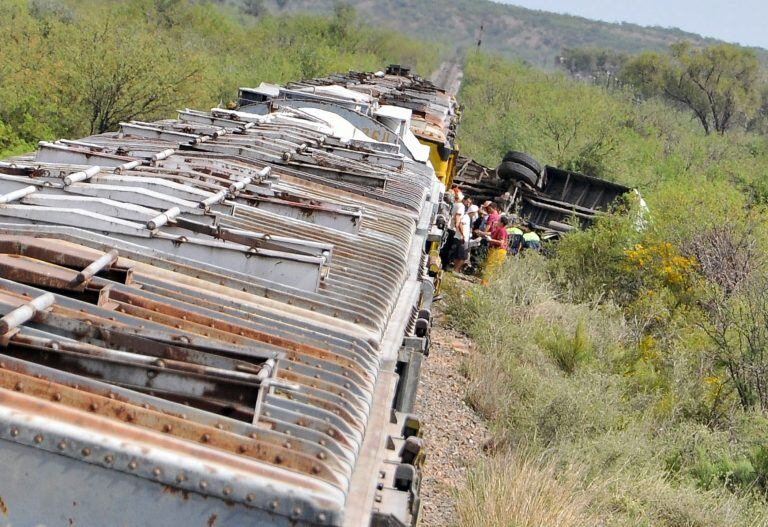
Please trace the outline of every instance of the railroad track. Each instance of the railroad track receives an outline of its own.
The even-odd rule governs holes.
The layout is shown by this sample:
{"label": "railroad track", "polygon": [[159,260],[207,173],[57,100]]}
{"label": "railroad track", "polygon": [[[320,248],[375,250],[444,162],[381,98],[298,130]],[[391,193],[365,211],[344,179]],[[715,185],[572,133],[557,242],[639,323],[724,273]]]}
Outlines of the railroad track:
{"label": "railroad track", "polygon": [[450,93],[458,94],[463,77],[463,72],[461,64],[458,60],[444,61],[437,70],[430,76],[430,80],[437,86],[445,90]]}

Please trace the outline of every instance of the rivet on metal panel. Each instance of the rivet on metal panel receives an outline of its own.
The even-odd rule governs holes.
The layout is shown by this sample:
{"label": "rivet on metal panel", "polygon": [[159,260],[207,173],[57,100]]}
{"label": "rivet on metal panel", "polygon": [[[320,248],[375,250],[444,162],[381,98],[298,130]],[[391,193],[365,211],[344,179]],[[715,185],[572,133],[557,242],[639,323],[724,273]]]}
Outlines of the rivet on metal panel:
{"label": "rivet on metal panel", "polygon": [[94,412],[96,412],[97,411],[99,407],[98,404],[94,403],[91,403],[89,406],[89,411]]}
{"label": "rivet on metal panel", "polygon": [[179,473],[176,478],[176,480],[179,484],[180,483],[184,482],[187,478],[185,474],[183,473]]}
{"label": "rivet on metal panel", "polygon": [[136,469],[138,465],[136,461],[134,460],[133,460],[128,463],[128,469],[130,470],[134,470]]}
{"label": "rivet on metal panel", "polygon": [[62,397],[63,396],[59,393],[54,393],[52,397],[52,400],[56,402],[57,402],[61,401]]}
{"label": "rivet on metal panel", "polygon": [[14,427],[13,426],[10,430],[10,434],[12,437],[16,437],[19,435],[19,431],[18,428]]}
{"label": "rivet on metal panel", "polygon": [[250,502],[254,501],[256,497],[255,494],[251,493],[250,493],[246,495],[246,499],[249,503]]}
{"label": "rivet on metal panel", "polygon": [[317,518],[319,522],[323,523],[327,521],[327,517],[326,514],[321,512],[321,513],[318,514]]}
{"label": "rivet on metal panel", "polygon": [[202,442],[206,443],[210,441],[210,435],[206,433],[202,435],[201,440]]}
{"label": "rivet on metal panel", "polygon": [[104,462],[107,464],[112,464],[114,461],[114,456],[110,454],[109,454],[104,457]]}
{"label": "rivet on metal panel", "polygon": [[57,445],[57,448],[62,451],[66,449],[67,445],[66,441],[61,440]]}
{"label": "rivet on metal panel", "polygon": [[24,384],[21,382],[17,382],[14,387],[15,390],[18,391],[23,391],[24,387]]}
{"label": "rivet on metal panel", "polygon": [[88,447],[81,449],[81,453],[83,457],[87,457],[90,456],[91,452],[90,448],[86,448]]}
{"label": "rivet on metal panel", "polygon": [[163,427],[163,431],[166,433],[170,433],[173,429],[173,427],[169,424],[165,424]]}
{"label": "rivet on metal panel", "polygon": [[205,480],[201,480],[199,483],[199,487],[204,490],[207,489],[208,485],[207,481]]}
{"label": "rivet on metal panel", "polygon": [[283,456],[279,455],[275,456],[274,461],[277,464],[282,464],[284,460]]}
{"label": "rivet on metal panel", "polygon": [[41,434],[37,434],[36,436],[35,434],[34,441],[35,443],[39,444],[43,442],[44,438]]}
{"label": "rivet on metal panel", "polygon": [[279,506],[279,504],[278,500],[273,500],[270,504],[270,508],[273,510],[277,510]]}
{"label": "rivet on metal panel", "polygon": [[159,467],[155,467],[152,471],[153,476],[155,477],[159,477],[161,474],[162,473],[160,468]]}
{"label": "rivet on metal panel", "polygon": [[225,486],[223,489],[223,494],[226,496],[228,496],[232,494],[232,488],[228,486]]}

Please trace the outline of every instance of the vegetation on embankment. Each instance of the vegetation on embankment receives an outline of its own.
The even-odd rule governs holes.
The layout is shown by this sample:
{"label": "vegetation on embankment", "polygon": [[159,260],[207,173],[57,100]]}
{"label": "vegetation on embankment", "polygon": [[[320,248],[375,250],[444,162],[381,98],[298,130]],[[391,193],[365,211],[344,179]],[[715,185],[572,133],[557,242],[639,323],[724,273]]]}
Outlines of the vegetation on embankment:
{"label": "vegetation on embankment", "polygon": [[149,120],[172,116],[174,111],[185,107],[205,109],[233,100],[239,86],[254,86],[263,81],[278,83],[352,69],[377,70],[391,62],[410,64],[419,71],[432,72],[439,63],[437,49],[392,32],[369,27],[357,19],[354,11],[343,7],[323,18],[305,16],[255,17],[233,7],[203,1],[163,0],[98,1],[94,0],[6,0],[0,3],[0,138],[0,156],[32,150],[39,139],[73,138],[114,129],[121,120]]}
{"label": "vegetation on embankment", "polygon": [[722,135],[708,134],[688,115],[654,99],[641,100],[628,91],[610,91],[481,55],[468,59],[461,99],[465,112],[460,134],[464,151],[494,165],[506,149],[527,150],[547,162],[614,179],[639,188],[651,209],[641,230],[633,199],[621,205],[630,214],[605,216],[590,230],[568,234],[544,258],[536,255],[510,260],[489,287],[448,285],[448,315],[453,324],[474,339],[480,352],[467,360],[468,402],[490,420],[493,433],[488,462],[472,470],[469,485],[459,493],[460,525],[515,526],[768,526],[768,267],[768,221],[765,213],[768,142],[764,135],[735,129]]}

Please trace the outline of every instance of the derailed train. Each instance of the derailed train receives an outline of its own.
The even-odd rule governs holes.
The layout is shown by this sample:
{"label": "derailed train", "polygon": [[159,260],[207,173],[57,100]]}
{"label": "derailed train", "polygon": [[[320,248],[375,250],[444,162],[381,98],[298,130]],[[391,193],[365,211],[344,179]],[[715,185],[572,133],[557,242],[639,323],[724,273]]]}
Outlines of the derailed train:
{"label": "derailed train", "polygon": [[0,423],[0,525],[157,526],[296,525],[413,525],[418,520],[420,467],[424,458],[418,417],[411,415],[421,362],[429,351],[430,307],[434,290],[425,249],[440,236],[433,223],[457,158],[452,138],[458,119],[455,97],[400,68],[392,67],[385,73],[352,73],[288,85],[241,89],[237,109],[181,110],[175,120],[121,123],[119,131],[72,141],[41,142],[36,153],[0,162]]}

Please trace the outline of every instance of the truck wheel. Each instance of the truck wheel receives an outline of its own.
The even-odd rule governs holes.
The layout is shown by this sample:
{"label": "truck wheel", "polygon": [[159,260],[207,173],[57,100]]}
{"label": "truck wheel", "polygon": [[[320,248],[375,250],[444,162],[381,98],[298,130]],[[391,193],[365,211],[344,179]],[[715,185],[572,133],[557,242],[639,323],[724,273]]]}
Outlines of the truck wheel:
{"label": "truck wheel", "polygon": [[542,166],[536,159],[526,153],[515,151],[508,151],[503,158],[503,162],[511,161],[522,165],[528,168],[537,174],[537,175],[542,173]]}
{"label": "truck wheel", "polygon": [[534,187],[536,186],[538,179],[538,174],[528,167],[519,163],[511,161],[506,161],[501,163],[497,169],[497,173],[500,178],[505,181],[516,180],[521,180]]}

